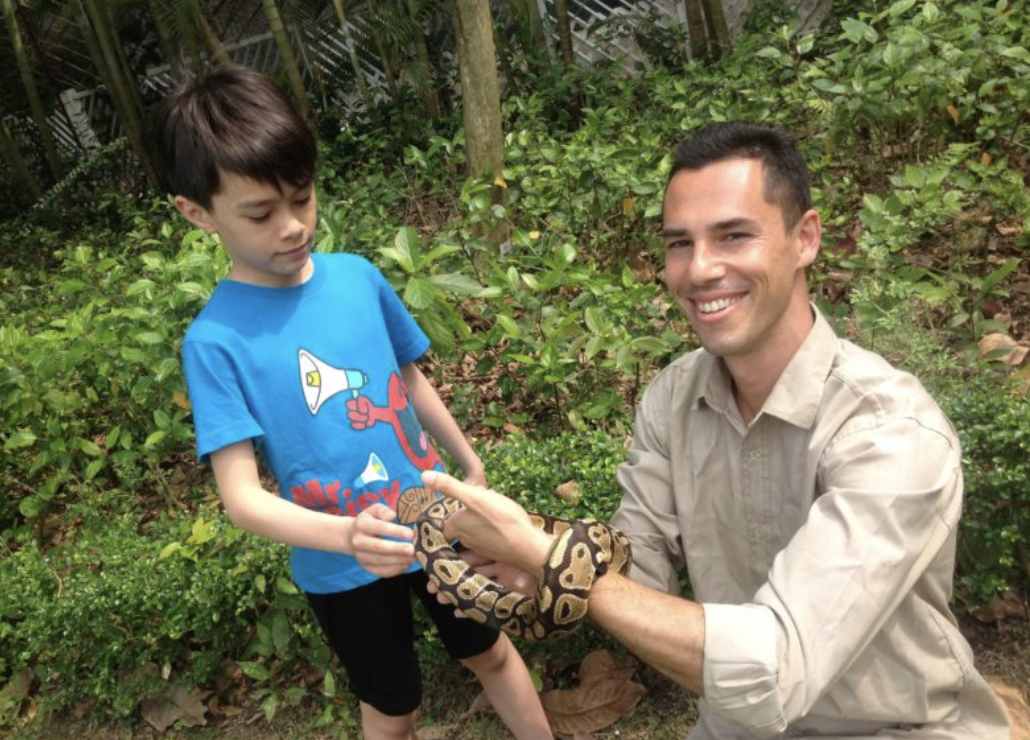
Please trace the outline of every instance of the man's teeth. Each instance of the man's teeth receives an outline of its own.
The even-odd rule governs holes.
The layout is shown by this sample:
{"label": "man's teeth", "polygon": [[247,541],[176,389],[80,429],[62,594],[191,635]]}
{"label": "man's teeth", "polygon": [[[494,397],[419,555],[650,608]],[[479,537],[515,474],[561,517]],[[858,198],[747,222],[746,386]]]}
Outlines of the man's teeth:
{"label": "man's teeth", "polygon": [[727,307],[736,301],[734,299],[726,298],[717,300],[704,302],[698,302],[698,307],[701,312],[707,314],[719,311]]}

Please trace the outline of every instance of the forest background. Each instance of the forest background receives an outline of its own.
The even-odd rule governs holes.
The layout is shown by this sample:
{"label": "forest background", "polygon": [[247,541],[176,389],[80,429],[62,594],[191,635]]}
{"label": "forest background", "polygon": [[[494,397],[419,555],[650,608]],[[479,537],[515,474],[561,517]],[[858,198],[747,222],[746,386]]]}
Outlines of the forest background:
{"label": "forest background", "polygon": [[[791,9],[771,0],[754,4],[733,38],[720,29],[712,3],[700,3],[702,22],[685,42],[681,27],[655,12],[618,15],[585,28],[593,38],[632,38],[640,59],[577,65],[559,27],[553,48],[523,3],[456,2],[324,3],[326,13],[392,9],[362,42],[387,71],[376,91],[363,90],[359,74],[303,75],[301,50],[280,44],[277,76],[308,110],[321,135],[319,250],[360,252],[380,266],[434,342],[427,370],[485,459],[492,484],[530,508],[564,515],[609,517],[619,500],[614,470],[622,459],[636,401],[654,373],[697,343],[662,286],[662,248],[656,233],[669,150],[684,134],[711,121],[749,118],[795,130],[814,175],[815,199],[826,224],[823,255],[810,276],[814,298],[840,332],[918,376],[947,410],[962,437],[967,486],[954,605],[982,665],[1025,696],[1030,687],[1030,375],[1025,360],[1030,341],[1030,15],[1025,1],[839,0],[819,27],[800,32]],[[6,737],[354,737],[355,705],[288,574],[284,550],[234,529],[222,512],[208,474],[194,461],[190,409],[178,359],[182,333],[228,265],[217,241],[183,222],[157,187],[147,156],[146,112],[158,95],[132,66],[167,34],[143,33],[153,2],[1,2],[21,92],[12,92],[9,67],[0,100],[29,114],[1,118],[0,253],[0,735]],[[520,644],[549,702],[552,721],[569,737],[679,738],[692,722],[692,700],[588,626],[554,644]],[[110,97],[119,135],[84,154],[63,148],[36,112],[54,99],[51,69],[18,29],[73,18]],[[421,645],[427,688],[420,738],[507,737],[429,632]],[[193,56],[170,55],[172,77],[192,60],[232,53],[184,2],[197,33],[181,40]],[[261,1],[270,28],[302,22],[297,3]]]}

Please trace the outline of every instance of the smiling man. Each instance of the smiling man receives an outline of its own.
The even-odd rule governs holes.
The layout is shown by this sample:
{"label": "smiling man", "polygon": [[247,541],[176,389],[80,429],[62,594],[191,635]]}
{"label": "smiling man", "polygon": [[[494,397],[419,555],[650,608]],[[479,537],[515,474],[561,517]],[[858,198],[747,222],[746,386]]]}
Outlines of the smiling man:
{"label": "smiling man", "polygon": [[[632,540],[634,566],[628,577],[599,572],[589,597],[589,618],[646,661],[701,697],[700,719],[689,740],[749,740],[756,738],[867,738],[905,740],[1007,740],[1008,723],[995,695],[973,666],[973,656],[949,608],[962,495],[961,455],[954,429],[918,381],[838,336],[808,298],[805,270],[817,257],[821,235],[820,217],[811,207],[807,171],[790,135],[771,127],[728,122],[702,129],[677,147],[662,210],[668,286],[703,345],[670,365],[651,383],[638,409],[631,450],[618,475],[625,496],[612,522]],[[545,565],[550,544],[513,501],[430,472],[426,484],[466,503],[467,509],[450,518],[447,531],[479,554],[537,576]],[[680,594],[679,572],[688,571],[693,601]]]}

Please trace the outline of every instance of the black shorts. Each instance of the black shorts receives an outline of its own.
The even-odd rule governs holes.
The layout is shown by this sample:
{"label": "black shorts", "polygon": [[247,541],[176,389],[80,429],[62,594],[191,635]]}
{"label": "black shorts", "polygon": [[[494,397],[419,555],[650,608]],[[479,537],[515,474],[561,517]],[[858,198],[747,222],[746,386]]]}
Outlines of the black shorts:
{"label": "black shorts", "polygon": [[369,585],[348,591],[329,594],[306,594],[323,631],[347,673],[351,691],[361,700],[386,715],[403,716],[417,709],[421,702],[422,686],[419,665],[415,649],[411,591],[419,597],[436,626],[442,642],[450,655],[459,660],[479,655],[493,646],[499,636],[499,631],[465,618],[455,617],[453,606],[443,605],[425,589],[429,579],[422,570],[391,578],[377,580]]}

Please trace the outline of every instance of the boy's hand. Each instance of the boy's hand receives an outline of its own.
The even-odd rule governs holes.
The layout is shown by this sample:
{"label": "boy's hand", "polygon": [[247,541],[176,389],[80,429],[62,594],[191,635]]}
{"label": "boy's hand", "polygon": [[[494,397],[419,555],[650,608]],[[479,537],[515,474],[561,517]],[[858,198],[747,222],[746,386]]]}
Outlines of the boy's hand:
{"label": "boy's hand", "polygon": [[381,577],[391,577],[406,572],[414,561],[414,549],[410,542],[413,536],[410,528],[393,523],[396,518],[396,513],[386,505],[378,503],[361,512],[354,520],[350,533],[349,550],[366,571]]}

